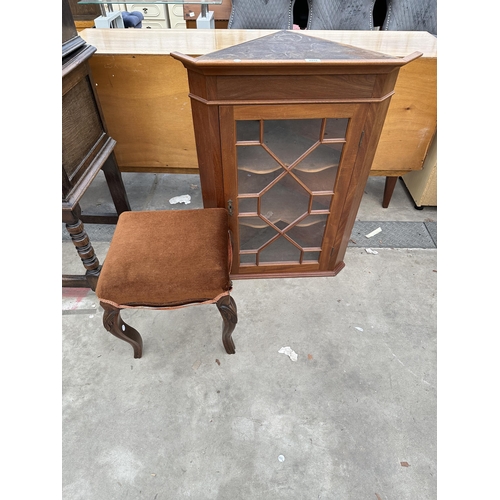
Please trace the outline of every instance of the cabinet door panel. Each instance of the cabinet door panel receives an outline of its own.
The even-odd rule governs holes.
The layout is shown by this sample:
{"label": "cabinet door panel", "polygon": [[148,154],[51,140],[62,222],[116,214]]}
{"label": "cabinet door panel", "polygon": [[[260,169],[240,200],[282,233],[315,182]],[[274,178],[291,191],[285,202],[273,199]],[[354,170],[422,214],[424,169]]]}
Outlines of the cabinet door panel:
{"label": "cabinet door panel", "polygon": [[220,118],[225,194],[233,209],[230,224],[235,243],[233,274],[274,272],[281,267],[307,271],[327,271],[331,248],[353,166],[355,162],[361,131],[362,105],[290,105],[220,106]]}

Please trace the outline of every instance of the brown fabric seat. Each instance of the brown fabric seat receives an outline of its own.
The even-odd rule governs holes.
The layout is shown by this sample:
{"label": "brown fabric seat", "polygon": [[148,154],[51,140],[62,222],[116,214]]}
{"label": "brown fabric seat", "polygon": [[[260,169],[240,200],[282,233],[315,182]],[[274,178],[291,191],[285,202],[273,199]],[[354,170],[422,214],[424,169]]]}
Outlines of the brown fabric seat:
{"label": "brown fabric seat", "polygon": [[[142,357],[142,340],[138,332],[124,323],[119,316],[119,310],[126,308],[142,308],[165,309],[208,303],[216,303],[224,319],[223,341],[227,352],[234,352],[231,334],[236,322],[236,307],[229,293],[231,289],[230,271],[231,259],[231,248],[228,225],[228,215],[226,209],[213,209],[127,212],[121,214],[98,280],[96,294],[105,312],[103,320],[107,330],[133,345],[135,357]],[[230,324],[226,325],[226,314]]]}
{"label": "brown fabric seat", "polygon": [[141,212],[126,212],[121,215],[99,278],[96,293],[99,299],[120,308],[137,306],[164,307],[173,307],[189,303],[213,300],[230,290],[228,251],[228,233],[227,212],[223,209],[207,209],[201,210],[159,211]]}

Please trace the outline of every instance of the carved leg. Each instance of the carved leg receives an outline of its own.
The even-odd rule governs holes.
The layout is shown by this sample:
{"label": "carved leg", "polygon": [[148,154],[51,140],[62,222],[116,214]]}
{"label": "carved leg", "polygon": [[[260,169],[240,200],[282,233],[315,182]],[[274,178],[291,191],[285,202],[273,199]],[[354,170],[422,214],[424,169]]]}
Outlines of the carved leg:
{"label": "carved leg", "polygon": [[101,267],[85,230],[83,223],[79,218],[81,214],[81,209],[77,204],[72,211],[65,214],[66,228],[79,255],[82,261],[83,265],[87,271],[85,275],[86,282],[94,292],[97,285],[97,281],[100,273]]}
{"label": "carved leg", "polygon": [[227,295],[221,298],[216,304],[223,319],[223,329],[222,338],[225,349],[228,354],[235,354],[235,346],[231,336],[237,323],[237,308],[234,300],[231,296]]}
{"label": "carved leg", "polygon": [[142,358],[142,353],[143,343],[141,335],[133,328],[122,321],[120,314],[120,309],[117,308],[106,303],[100,302],[100,305],[104,308],[103,323],[106,330],[118,338],[127,342],[132,345],[134,352],[134,358]]}

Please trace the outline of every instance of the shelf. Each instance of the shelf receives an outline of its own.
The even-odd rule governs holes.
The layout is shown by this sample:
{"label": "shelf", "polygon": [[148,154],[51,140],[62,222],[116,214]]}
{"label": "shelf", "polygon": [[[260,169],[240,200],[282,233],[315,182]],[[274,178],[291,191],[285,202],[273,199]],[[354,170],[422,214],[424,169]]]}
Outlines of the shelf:
{"label": "shelf", "polygon": [[338,164],[314,172],[308,171],[304,171],[298,168],[293,168],[294,175],[312,192],[328,192],[333,193],[334,191],[335,183],[338,171]]}
{"label": "shelf", "polygon": [[[283,168],[281,165],[265,148],[258,145],[237,145],[237,160],[238,170],[260,175],[267,174],[274,172],[280,172]],[[339,165],[342,150],[344,142],[339,143],[325,143],[317,144],[313,150],[291,169],[296,170],[303,172],[316,173]],[[286,155],[290,161],[286,162],[284,151],[271,150],[283,164],[287,166],[291,165],[299,159],[307,150],[303,151],[299,155],[291,154]]]}
{"label": "shelf", "polygon": [[[316,172],[304,172],[297,168],[292,169],[292,174],[285,174],[270,191],[276,192],[288,197],[287,199],[283,200],[286,204],[290,202],[290,196],[309,197],[309,192],[314,193],[333,194],[338,170],[338,165],[328,167]],[[259,196],[261,192],[283,172],[283,169],[281,169],[269,173],[261,174],[255,173],[248,170],[238,169],[238,188],[239,194]],[[308,189],[306,189],[293,177],[295,176]],[[262,196],[266,196],[265,192]]]}
{"label": "shelf", "polygon": [[[328,218],[327,214],[321,215],[309,215],[303,221],[284,232],[303,249],[320,249]],[[239,218],[240,250],[256,251],[267,243],[279,233],[260,218],[256,217],[250,218]],[[289,224],[280,224],[282,221],[278,221],[274,224],[281,229],[285,229]]]}
{"label": "shelf", "polygon": [[[256,265],[258,255],[259,264],[272,264],[299,263],[302,255],[302,262],[314,263],[318,263],[321,250],[320,246],[312,247],[305,251],[299,248],[283,236],[279,236],[267,246],[258,251],[258,248],[269,242],[270,238],[265,241],[262,232],[246,240],[247,249],[241,247],[240,257],[240,264],[245,265]],[[315,238],[321,241],[323,232],[320,238]]]}
{"label": "shelf", "polygon": [[[261,229],[269,226],[266,221],[257,216],[252,216],[250,217],[240,217],[239,222],[240,226],[244,226],[253,228],[257,229]],[[295,225],[294,228],[297,227],[303,228],[308,227],[319,224],[325,221],[328,214],[311,214]],[[278,227],[282,226],[282,229],[287,227],[290,224],[285,221],[280,219],[275,222],[271,221]],[[311,217],[318,217],[318,219],[314,219]]]}

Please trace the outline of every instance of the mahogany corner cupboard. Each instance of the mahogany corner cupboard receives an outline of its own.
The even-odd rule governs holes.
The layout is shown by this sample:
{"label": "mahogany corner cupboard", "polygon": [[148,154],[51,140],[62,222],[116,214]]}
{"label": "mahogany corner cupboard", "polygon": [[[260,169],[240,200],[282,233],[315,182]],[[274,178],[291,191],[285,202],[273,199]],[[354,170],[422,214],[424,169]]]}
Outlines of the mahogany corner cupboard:
{"label": "mahogany corner cupboard", "polygon": [[182,62],[187,69],[204,207],[224,207],[228,209],[234,248],[232,278],[336,275],[344,266],[345,253],[400,67],[421,56],[419,52],[400,58],[337,43],[295,31],[282,31],[195,58],[175,52],[170,55]]}

